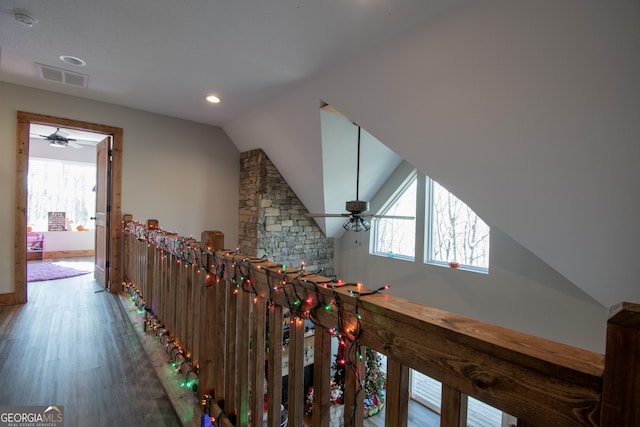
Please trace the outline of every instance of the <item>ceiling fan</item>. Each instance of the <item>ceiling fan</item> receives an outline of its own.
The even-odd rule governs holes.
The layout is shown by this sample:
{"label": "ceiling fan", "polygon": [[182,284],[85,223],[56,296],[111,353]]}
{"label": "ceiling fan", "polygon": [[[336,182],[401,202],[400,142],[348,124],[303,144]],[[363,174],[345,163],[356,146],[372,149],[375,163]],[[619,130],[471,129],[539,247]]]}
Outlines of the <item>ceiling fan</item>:
{"label": "ceiling fan", "polygon": [[367,213],[369,209],[369,202],[359,200],[360,159],[361,141],[361,127],[356,125],[358,129],[357,148],[356,190],[356,200],[346,201],[346,209],[349,213],[334,214],[324,213],[306,213],[305,216],[310,217],[346,217],[347,219],[343,226],[345,230],[354,232],[367,231],[372,227],[368,219],[371,218],[385,218],[405,220],[411,220],[416,219],[412,216],[375,215]]}
{"label": "ceiling fan", "polygon": [[80,148],[83,146],[77,140],[69,137],[71,134],[60,130],[60,128],[57,128],[56,131],[48,135],[34,134],[35,136],[40,137],[45,140],[49,141],[49,145],[53,147],[65,147]]}

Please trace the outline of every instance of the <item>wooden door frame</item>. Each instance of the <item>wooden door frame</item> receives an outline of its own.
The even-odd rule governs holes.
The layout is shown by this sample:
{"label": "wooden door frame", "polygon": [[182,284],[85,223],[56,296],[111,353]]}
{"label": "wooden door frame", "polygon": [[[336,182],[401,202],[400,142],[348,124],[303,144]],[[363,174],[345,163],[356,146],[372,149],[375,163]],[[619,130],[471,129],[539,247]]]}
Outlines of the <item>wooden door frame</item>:
{"label": "wooden door frame", "polygon": [[111,170],[111,186],[109,190],[110,203],[109,220],[109,226],[106,237],[110,243],[111,248],[108,257],[110,271],[108,289],[112,292],[116,292],[119,288],[122,279],[121,272],[121,243],[122,239],[121,216],[122,152],[123,129],[121,128],[63,118],[26,112],[18,111],[17,116],[16,182],[15,205],[15,277],[15,290],[13,298],[5,298],[8,303],[27,303],[26,242],[27,212],[27,182],[29,151],[29,127],[31,123],[71,129],[88,131],[109,136],[113,139]]}

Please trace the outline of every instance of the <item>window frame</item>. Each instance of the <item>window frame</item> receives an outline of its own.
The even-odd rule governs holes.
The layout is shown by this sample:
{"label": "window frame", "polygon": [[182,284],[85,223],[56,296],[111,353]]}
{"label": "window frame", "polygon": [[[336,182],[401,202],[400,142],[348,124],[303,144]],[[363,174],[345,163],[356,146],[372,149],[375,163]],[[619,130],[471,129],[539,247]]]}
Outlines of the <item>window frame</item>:
{"label": "window frame", "polygon": [[385,215],[390,207],[396,203],[405,193],[409,187],[415,183],[416,187],[416,210],[414,214],[414,233],[416,237],[414,240],[413,255],[399,254],[387,252],[382,252],[377,250],[379,239],[379,234],[378,232],[379,222],[385,218],[372,218],[372,233],[370,241],[370,248],[369,253],[372,255],[402,260],[409,261],[416,261],[418,258],[417,238],[419,229],[418,224],[419,220],[418,211],[418,196],[420,189],[418,171],[413,169],[391,195],[382,206],[381,208],[376,211],[376,215]]}
{"label": "window frame", "polygon": [[[433,231],[435,217],[434,206],[434,184],[437,184],[455,197],[468,207],[468,205],[436,181],[425,175],[426,183],[426,196],[425,201],[426,205],[425,212],[425,229],[424,240],[424,264],[448,268],[453,268],[448,261],[444,261],[433,259]],[[487,267],[476,266],[459,262],[459,264],[455,269],[485,274],[489,274],[490,258],[491,227],[471,209],[472,212],[484,223],[489,227],[489,249],[487,257]]]}
{"label": "window frame", "polygon": [[414,262],[421,259],[423,264],[452,269],[448,261],[435,260],[432,255],[435,207],[434,202],[434,185],[438,184],[445,191],[449,193],[463,204],[488,227],[488,242],[487,267],[466,264],[461,262],[455,269],[484,274],[488,274],[490,266],[490,255],[491,227],[464,202],[436,181],[412,167],[412,169],[394,191],[385,191],[386,194],[392,193],[377,211],[377,215],[384,215],[392,205],[396,203],[404,194],[409,186],[416,182],[416,207],[414,224],[415,228],[414,256],[379,251],[379,228],[380,218],[373,218],[371,222],[372,226],[369,242],[369,254],[372,255]]}

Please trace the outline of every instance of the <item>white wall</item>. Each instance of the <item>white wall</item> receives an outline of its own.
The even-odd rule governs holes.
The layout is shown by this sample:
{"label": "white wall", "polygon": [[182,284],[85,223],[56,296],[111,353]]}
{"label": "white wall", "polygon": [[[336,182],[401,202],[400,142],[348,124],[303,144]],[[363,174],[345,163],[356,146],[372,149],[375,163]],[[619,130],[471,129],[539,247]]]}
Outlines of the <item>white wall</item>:
{"label": "white wall", "polygon": [[92,229],[91,231],[50,231],[38,232],[44,236],[44,252],[59,251],[92,250],[95,248],[95,233]]}
{"label": "white wall", "polygon": [[123,168],[122,211],[133,215],[135,219],[143,221],[150,218],[158,219],[162,228],[198,237],[203,230],[222,230],[229,248],[237,244],[238,208],[239,152],[222,129],[76,97],[66,96],[4,83],[0,83],[0,148],[3,154],[0,158],[0,229],[6,238],[0,244],[0,271],[6,272],[0,277],[0,293],[13,292],[14,257],[13,253],[15,182],[16,114],[19,110],[119,127],[123,128]]}
{"label": "white wall", "polygon": [[[261,146],[309,210],[322,211],[322,170],[307,159],[321,159],[319,105],[324,100],[470,205],[480,215],[606,308],[623,300],[640,302],[640,250],[639,193],[640,167],[640,21],[637,6],[632,0],[494,1],[471,2],[418,27],[403,36],[308,80],[304,85],[224,127],[241,151]],[[539,275],[540,264],[534,263],[514,272],[510,265],[498,266],[505,271],[491,287],[472,288],[458,277],[437,269],[430,277],[413,277],[412,281],[424,280],[425,286],[414,289],[421,300],[442,302],[467,295],[488,294],[456,305],[460,314],[486,319],[505,326],[515,325],[539,335],[590,347],[600,347],[603,329],[592,326],[603,320],[603,309],[564,296],[551,285],[527,287],[530,275],[523,272],[528,269]],[[437,279],[444,284],[432,288],[425,284]]]}

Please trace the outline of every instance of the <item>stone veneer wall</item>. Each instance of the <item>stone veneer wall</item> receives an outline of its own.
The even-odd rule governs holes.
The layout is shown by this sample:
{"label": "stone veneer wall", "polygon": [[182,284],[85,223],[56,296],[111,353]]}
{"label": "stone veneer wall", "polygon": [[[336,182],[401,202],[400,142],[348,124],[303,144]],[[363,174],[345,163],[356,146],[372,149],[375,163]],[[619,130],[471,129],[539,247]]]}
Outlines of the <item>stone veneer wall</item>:
{"label": "stone veneer wall", "polygon": [[305,263],[305,269],[310,272],[316,272],[325,267],[324,275],[330,276],[334,274],[333,267],[334,243],[332,238],[326,238],[313,219],[304,216],[306,209],[270,160],[261,149],[241,153],[239,216],[239,250],[249,256],[262,257],[266,252],[272,261],[294,268],[299,268],[303,259]]}

